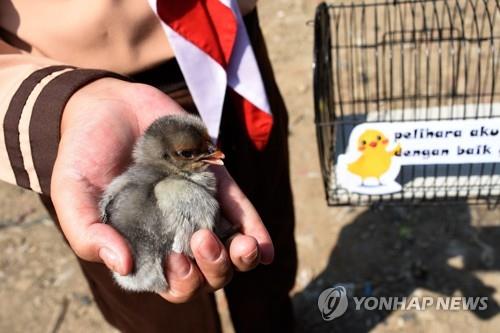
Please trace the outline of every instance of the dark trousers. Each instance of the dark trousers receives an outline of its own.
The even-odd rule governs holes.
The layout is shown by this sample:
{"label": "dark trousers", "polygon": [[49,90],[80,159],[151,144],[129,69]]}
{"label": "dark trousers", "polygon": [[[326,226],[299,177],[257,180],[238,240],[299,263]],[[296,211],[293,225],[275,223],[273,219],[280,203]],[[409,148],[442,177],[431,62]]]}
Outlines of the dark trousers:
{"label": "dark trousers", "polygon": [[[220,145],[226,156],[225,163],[228,170],[256,208],[269,231],[275,247],[275,260],[271,265],[258,267],[251,272],[237,273],[225,289],[232,320],[237,332],[293,332],[293,313],[289,293],[294,283],[297,263],[295,242],[293,237],[294,225],[293,203],[289,176],[287,130],[288,120],[284,103],[275,82],[258,22],[257,13],[253,12],[245,18],[249,34],[263,77],[274,118],[274,125],[268,146],[261,152],[256,151],[247,137],[240,113],[232,107],[232,100],[227,99],[224,107],[220,135]],[[186,304],[171,304],[154,293],[132,293],[121,290],[113,281],[109,271],[104,265],[78,260],[100,310],[109,323],[124,332],[176,332],[208,333],[222,331],[213,295],[204,293]],[[190,112],[197,112],[175,59],[150,70],[132,76],[137,81],[154,85],[168,94]],[[55,220],[57,220],[49,197],[42,200]]]}

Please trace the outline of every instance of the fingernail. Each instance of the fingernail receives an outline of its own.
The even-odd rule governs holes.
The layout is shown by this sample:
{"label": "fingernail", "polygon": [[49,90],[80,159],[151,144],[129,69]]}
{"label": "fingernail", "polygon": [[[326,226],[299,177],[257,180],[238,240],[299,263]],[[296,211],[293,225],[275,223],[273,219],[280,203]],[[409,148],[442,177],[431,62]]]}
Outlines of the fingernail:
{"label": "fingernail", "polygon": [[171,253],[167,258],[167,274],[171,275],[176,278],[183,278],[188,275],[191,269],[191,263],[184,255],[177,253]]}
{"label": "fingernail", "polygon": [[251,265],[249,264],[254,264],[259,254],[259,251],[257,247],[251,252],[251,253],[247,255],[242,257],[242,261],[246,264]]}
{"label": "fingernail", "polygon": [[99,256],[100,258],[108,268],[109,269],[119,274],[122,274],[119,263],[118,258],[118,257],[115,252],[109,249],[109,248],[104,247],[99,250]]}
{"label": "fingernail", "polygon": [[201,241],[198,247],[198,252],[202,258],[208,261],[215,261],[220,257],[222,249],[219,243],[214,237],[212,234],[208,234],[206,238]]}

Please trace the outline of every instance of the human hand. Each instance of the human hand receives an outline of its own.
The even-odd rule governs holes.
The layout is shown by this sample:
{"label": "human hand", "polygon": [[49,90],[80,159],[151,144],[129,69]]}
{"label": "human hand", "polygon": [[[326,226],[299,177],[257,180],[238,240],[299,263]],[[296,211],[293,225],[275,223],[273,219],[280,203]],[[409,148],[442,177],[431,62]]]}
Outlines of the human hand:
{"label": "human hand", "polygon": [[[109,225],[101,223],[98,202],[103,191],[113,178],[122,173],[130,162],[131,150],[136,140],[155,119],[165,115],[184,112],[180,106],[167,96],[153,87],[108,78],[95,81],[76,92],[68,102],[63,115],[61,126],[61,139],[52,177],[51,196],[62,229],[72,248],[79,257],[85,260],[104,263],[108,268],[122,275],[130,274],[133,264],[133,259],[126,240]],[[167,257],[165,271],[170,288],[160,295],[171,302],[185,302],[201,290],[212,291],[223,287],[230,279],[234,268],[246,272],[261,263],[268,264],[273,260],[273,246],[267,231],[253,206],[223,167],[214,169],[218,183],[219,202],[223,213],[229,221],[238,226],[241,233],[234,235],[225,247],[211,231],[201,229],[192,236],[191,245],[195,262],[181,254],[172,254]]]}

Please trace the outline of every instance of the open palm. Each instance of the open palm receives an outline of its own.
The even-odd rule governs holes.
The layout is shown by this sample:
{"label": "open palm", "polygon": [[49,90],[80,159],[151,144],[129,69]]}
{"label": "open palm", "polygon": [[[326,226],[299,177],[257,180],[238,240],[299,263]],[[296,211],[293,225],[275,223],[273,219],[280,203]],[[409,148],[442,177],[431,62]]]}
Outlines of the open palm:
{"label": "open palm", "polygon": [[[98,202],[105,187],[129,165],[132,148],[136,140],[155,119],[165,115],[184,112],[182,108],[160,91],[147,85],[129,83],[115,79],[106,78],[94,82],[79,90],[69,101],[64,112],[61,128],[61,140],[52,176],[51,195],[62,229],[72,248],[80,258],[90,261],[103,262],[112,270],[123,275],[131,273],[133,261],[127,242],[116,230],[100,221]],[[224,247],[213,233],[207,230],[200,230],[192,236],[191,244],[196,263],[180,254],[172,254],[167,257],[165,271],[170,288],[160,295],[172,302],[185,302],[201,289],[212,290],[221,288],[230,280],[233,268],[243,271],[251,269],[260,263],[270,263],[274,254],[270,238],[255,209],[224,168],[216,168],[215,172],[218,180],[219,200],[224,214],[228,220],[239,227],[241,231]]]}

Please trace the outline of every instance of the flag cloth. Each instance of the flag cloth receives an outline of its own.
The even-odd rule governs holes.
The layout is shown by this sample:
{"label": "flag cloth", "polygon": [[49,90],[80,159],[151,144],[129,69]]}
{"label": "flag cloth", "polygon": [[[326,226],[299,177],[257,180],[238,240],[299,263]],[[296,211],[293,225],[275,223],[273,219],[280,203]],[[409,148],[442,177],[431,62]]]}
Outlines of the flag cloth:
{"label": "flag cloth", "polygon": [[226,91],[230,90],[234,104],[243,114],[243,120],[249,136],[255,147],[259,150],[265,149],[272,128],[273,120],[262,79],[238,5],[236,0],[149,0],[150,5],[160,18],[164,30],[168,38],[197,108],[208,129],[210,135],[215,141],[218,135]]}

